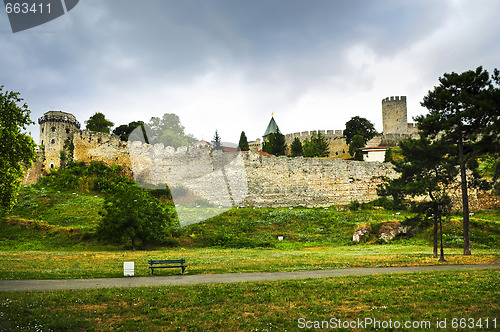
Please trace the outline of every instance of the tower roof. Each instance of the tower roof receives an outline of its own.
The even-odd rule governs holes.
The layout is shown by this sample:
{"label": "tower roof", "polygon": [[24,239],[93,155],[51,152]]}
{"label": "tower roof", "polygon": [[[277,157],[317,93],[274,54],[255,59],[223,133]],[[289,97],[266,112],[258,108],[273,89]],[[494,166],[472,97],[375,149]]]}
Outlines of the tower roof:
{"label": "tower roof", "polygon": [[281,133],[278,126],[275,121],[273,115],[263,136],[264,138],[272,133]]}

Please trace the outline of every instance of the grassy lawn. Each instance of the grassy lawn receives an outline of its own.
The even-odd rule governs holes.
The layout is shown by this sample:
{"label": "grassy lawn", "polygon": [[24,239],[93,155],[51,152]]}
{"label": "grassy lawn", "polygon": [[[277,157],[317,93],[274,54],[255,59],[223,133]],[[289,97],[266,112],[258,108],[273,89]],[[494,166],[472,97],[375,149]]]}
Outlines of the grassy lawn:
{"label": "grassy lawn", "polygon": [[[500,269],[451,271],[369,276],[358,276],[266,282],[137,288],[65,291],[0,293],[0,329],[13,330],[131,331],[299,331],[302,327],[325,323],[323,330],[333,330],[333,324],[360,320],[364,325],[342,330],[376,330],[375,320],[381,324],[403,324],[408,323],[420,327],[403,330],[437,330],[436,322],[446,320],[446,330],[454,330],[453,324],[470,324],[474,323],[474,328],[467,330],[479,330],[479,322],[485,331],[500,327]],[[378,328],[378,330],[392,330],[389,328]]]}
{"label": "grassy lawn", "polygon": [[[366,267],[437,265],[437,259],[432,257],[432,247],[389,244],[387,245],[364,245],[341,247],[305,247],[297,249],[258,249],[196,248],[181,248],[147,251],[85,251],[63,252],[54,251],[46,252],[0,252],[0,279],[54,279],[112,277],[123,277],[123,261],[135,261],[135,276],[149,276],[148,259],[163,259],[186,258],[188,266],[186,274],[205,274],[251,272],[265,272]],[[445,250],[446,264],[463,264],[500,263],[500,250],[477,249],[472,256],[463,256],[460,248]],[[163,269],[154,273],[161,275],[179,274],[181,269]]]}

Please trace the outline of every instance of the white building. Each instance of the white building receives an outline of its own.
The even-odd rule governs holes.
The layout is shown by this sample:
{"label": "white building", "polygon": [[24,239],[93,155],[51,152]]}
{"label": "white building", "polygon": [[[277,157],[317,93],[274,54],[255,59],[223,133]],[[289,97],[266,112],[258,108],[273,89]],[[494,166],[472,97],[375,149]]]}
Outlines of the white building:
{"label": "white building", "polygon": [[390,147],[382,146],[380,147],[366,147],[361,149],[363,153],[363,160],[366,161],[373,161],[384,162],[385,158],[385,155],[386,151],[390,149]]}

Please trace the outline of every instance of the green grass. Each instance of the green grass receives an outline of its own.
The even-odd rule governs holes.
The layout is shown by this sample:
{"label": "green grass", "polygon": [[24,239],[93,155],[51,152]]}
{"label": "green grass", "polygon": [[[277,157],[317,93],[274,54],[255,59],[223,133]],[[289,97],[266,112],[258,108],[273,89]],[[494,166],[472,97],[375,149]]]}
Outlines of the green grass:
{"label": "green grass", "polygon": [[[126,247],[99,243],[95,238],[94,233],[103,199],[99,197],[55,190],[37,185],[23,188],[19,202],[14,211],[6,220],[0,221],[0,279],[43,279],[113,277],[122,276],[123,261],[136,261],[137,275],[148,275],[146,263],[149,258],[187,258],[189,274],[282,271],[355,267],[425,265],[437,264],[432,255],[432,229],[424,223],[418,226],[419,231],[413,237],[394,240],[389,244],[377,245],[375,235],[366,244],[353,245],[352,234],[358,225],[367,224],[375,228],[383,221],[395,220],[402,223],[415,215],[408,212],[399,212],[381,209],[354,211],[340,211],[333,207],[327,208],[235,208],[206,221],[183,228],[179,234],[181,247],[174,248],[148,247],[136,252],[130,251]],[[454,215],[444,222],[445,255],[451,264],[466,264],[498,262],[500,246],[500,211],[480,211],[471,216],[471,233],[473,257],[461,256],[461,225],[459,215]],[[159,273],[173,274],[179,271],[168,270]],[[278,241],[278,236],[284,236],[284,241]]]}
{"label": "green grass", "polygon": [[[469,325],[472,318],[476,324],[480,318],[484,328],[488,318],[488,331],[500,326],[500,269],[482,270],[451,271],[365,276],[228,284],[214,284],[183,286],[38,292],[20,292],[0,293],[0,329],[9,330],[136,331],[299,331],[299,323],[329,321],[335,319],[344,321],[372,319],[404,323],[408,321],[429,322],[431,330],[437,330],[436,322],[446,320],[446,330],[452,330],[454,319],[466,318]],[[361,330],[375,330],[374,325],[365,325]]]}
{"label": "green grass", "polygon": [[[372,245],[341,247],[306,247],[298,249],[257,249],[199,248],[181,248],[145,251],[83,251],[61,252],[56,251],[0,252],[0,279],[70,279],[108,277],[123,277],[123,261],[135,261],[135,276],[149,276],[147,260],[152,259],[163,259],[186,258],[188,266],[185,274],[206,274],[252,272],[267,272],[367,267],[434,265],[438,264],[437,259],[432,257],[432,248],[423,246],[404,246],[397,244],[388,245]],[[474,251],[472,256],[462,256],[462,249],[445,249],[445,256],[449,264],[500,263],[500,250],[480,249]],[[165,269],[154,273],[161,275],[179,274],[181,269]]]}
{"label": "green grass", "polygon": [[35,186],[26,186],[21,189],[19,196],[18,201],[11,214],[12,217],[37,221],[42,221],[47,224],[64,227],[77,227],[81,229],[94,229],[101,217],[97,214],[103,203],[103,199],[95,195],[85,195],[77,193],[56,190],[49,187]]}

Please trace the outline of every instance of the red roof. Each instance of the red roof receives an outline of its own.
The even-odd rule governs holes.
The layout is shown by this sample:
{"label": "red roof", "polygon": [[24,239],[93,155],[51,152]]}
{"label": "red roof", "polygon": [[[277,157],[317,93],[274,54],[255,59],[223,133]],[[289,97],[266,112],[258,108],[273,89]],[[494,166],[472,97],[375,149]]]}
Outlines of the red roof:
{"label": "red roof", "polygon": [[380,146],[376,147],[364,147],[360,149],[363,151],[384,151],[389,149],[392,147],[386,146]]}

